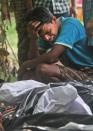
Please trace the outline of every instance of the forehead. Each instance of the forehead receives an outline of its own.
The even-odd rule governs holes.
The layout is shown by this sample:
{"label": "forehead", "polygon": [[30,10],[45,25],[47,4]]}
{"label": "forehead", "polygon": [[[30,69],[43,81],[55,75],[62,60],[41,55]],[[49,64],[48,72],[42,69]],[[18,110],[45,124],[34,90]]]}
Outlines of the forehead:
{"label": "forehead", "polygon": [[51,23],[46,23],[44,24],[43,24],[37,27],[39,28],[36,29],[44,31],[45,29],[46,31],[50,29],[50,27]]}
{"label": "forehead", "polygon": [[51,25],[50,23],[45,23],[47,24],[42,25],[38,31],[38,34],[41,36],[50,32],[51,28],[50,24]]}
{"label": "forehead", "polygon": [[51,23],[47,23],[42,26],[42,30],[46,30],[46,31],[50,30],[51,26]]}

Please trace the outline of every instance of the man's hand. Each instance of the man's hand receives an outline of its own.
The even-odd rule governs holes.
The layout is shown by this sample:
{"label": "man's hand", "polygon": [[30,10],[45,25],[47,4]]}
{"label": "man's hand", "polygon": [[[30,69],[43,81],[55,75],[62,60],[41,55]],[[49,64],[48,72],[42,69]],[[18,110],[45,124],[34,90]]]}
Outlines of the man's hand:
{"label": "man's hand", "polygon": [[39,36],[39,34],[38,33],[41,28],[41,23],[38,21],[33,21],[29,22],[29,23],[27,27],[27,30],[30,36],[28,37],[31,37],[32,40],[37,40]]}
{"label": "man's hand", "polygon": [[24,62],[21,66],[18,72],[18,80],[22,80],[22,78],[26,72],[27,72],[33,69],[32,64],[33,64],[31,60],[27,60],[29,61]]}
{"label": "man's hand", "polygon": [[76,8],[72,7],[70,9],[70,16],[75,17],[77,17]]}

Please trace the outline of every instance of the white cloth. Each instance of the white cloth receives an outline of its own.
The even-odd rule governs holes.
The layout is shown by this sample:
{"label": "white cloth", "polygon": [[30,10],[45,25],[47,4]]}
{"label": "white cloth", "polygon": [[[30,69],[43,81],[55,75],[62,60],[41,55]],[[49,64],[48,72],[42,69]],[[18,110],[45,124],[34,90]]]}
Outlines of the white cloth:
{"label": "white cloth", "polygon": [[[33,114],[40,113],[38,112],[43,112],[47,113],[49,112],[60,113],[58,112],[77,114],[87,114],[92,115],[92,113],[89,107],[81,98],[78,94],[77,91],[72,85],[68,84],[60,86],[50,88],[50,86],[33,80],[27,80],[23,81],[19,81],[12,83],[4,83],[0,89],[0,101],[3,101],[8,103],[15,104],[21,103],[25,95],[30,92],[30,91],[36,89],[34,88],[42,88],[42,87],[46,89],[44,93],[41,96],[38,101],[38,102],[35,107],[34,110]],[[34,101],[34,97],[33,97],[31,101]],[[43,89],[39,90],[41,91]],[[36,93],[35,96],[37,93],[36,91]],[[49,88],[46,88],[47,87]]]}
{"label": "white cloth", "polygon": [[57,113],[61,112],[65,113],[80,114],[87,114],[92,115],[92,113],[89,107],[81,98],[78,94],[77,91],[72,85],[68,84],[66,85],[57,87],[48,89],[41,97],[38,102],[38,103],[35,108],[33,114],[34,114],[42,112],[48,113],[49,112],[55,112]]}
{"label": "white cloth", "polygon": [[25,80],[23,81],[18,81],[11,83],[4,83],[0,89],[0,101],[1,101],[13,104],[16,103],[20,103],[24,97],[30,90],[39,87],[37,88],[41,87],[45,87],[46,85],[42,83],[32,80]]}

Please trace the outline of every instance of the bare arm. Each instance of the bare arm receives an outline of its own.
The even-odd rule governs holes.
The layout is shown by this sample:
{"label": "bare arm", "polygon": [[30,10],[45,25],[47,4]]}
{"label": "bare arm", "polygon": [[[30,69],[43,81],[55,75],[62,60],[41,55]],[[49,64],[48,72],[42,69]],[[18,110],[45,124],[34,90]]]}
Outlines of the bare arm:
{"label": "bare arm", "polygon": [[28,60],[31,60],[39,56],[39,51],[38,44],[37,40],[32,40],[30,37],[29,42],[30,46],[29,44],[28,56]]}
{"label": "bare arm", "polygon": [[61,45],[55,45],[52,49],[52,50],[47,53],[45,53],[39,56],[31,61],[28,62],[32,63],[30,65],[31,69],[36,68],[36,66],[42,63],[55,63],[57,61],[64,51],[65,47]]}
{"label": "bare arm", "polygon": [[28,56],[28,61],[30,59],[31,60],[39,56],[38,42],[38,38],[37,34],[33,29],[32,25],[29,23],[27,26],[28,37],[29,41],[29,45]]}
{"label": "bare arm", "polygon": [[59,59],[60,55],[61,56],[65,49],[65,47],[61,45],[55,45],[50,52],[46,53],[43,54],[32,60],[31,60],[24,62],[19,71],[19,72],[18,76],[20,80],[21,76],[25,73],[23,72],[26,72],[27,69],[31,69],[31,70],[35,69],[38,65],[44,63],[49,63],[47,64],[51,63],[49,64],[54,63]]}
{"label": "bare arm", "polygon": [[71,1],[70,14],[71,16],[76,17],[76,0],[71,0]]}
{"label": "bare arm", "polygon": [[71,6],[75,7],[76,5],[76,0],[71,0]]}
{"label": "bare arm", "polygon": [[[30,32],[28,28],[30,27],[27,27],[28,32],[29,46],[28,52],[27,57],[28,55],[28,61],[30,59],[31,61],[34,57],[35,59],[38,55],[39,56],[38,46],[37,39],[38,38],[34,39],[34,35],[31,28],[29,29],[31,30]],[[27,6],[28,11],[33,9],[32,0],[25,0],[26,8]]]}

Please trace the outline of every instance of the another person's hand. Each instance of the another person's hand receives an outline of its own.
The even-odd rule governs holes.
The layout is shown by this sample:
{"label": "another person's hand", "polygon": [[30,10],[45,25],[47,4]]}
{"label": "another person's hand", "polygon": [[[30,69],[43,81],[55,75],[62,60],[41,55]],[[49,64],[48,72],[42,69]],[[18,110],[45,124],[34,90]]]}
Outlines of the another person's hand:
{"label": "another person's hand", "polygon": [[70,16],[75,17],[77,17],[76,8],[75,7],[71,7],[70,10]]}

